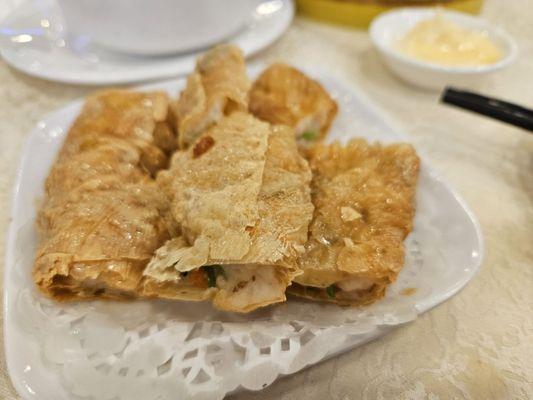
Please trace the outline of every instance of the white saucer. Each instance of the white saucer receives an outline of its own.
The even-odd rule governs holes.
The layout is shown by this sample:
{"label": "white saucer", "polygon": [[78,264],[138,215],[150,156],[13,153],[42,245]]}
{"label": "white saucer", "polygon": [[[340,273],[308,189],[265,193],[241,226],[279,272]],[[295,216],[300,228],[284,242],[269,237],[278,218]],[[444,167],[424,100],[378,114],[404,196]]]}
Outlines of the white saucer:
{"label": "white saucer", "polygon": [[[161,57],[149,57],[131,56],[108,51],[81,37],[71,38],[64,32],[62,19],[59,10],[48,0],[41,2],[27,2],[13,11],[0,25],[0,53],[6,62],[18,70],[44,79],[68,83],[91,85],[115,84],[144,81],[178,76],[186,74],[193,70],[197,54],[202,51]],[[248,57],[263,49],[281,36],[290,24],[294,15],[294,5],[292,0],[257,0],[257,5],[247,25],[238,34],[226,40],[239,46]]]}

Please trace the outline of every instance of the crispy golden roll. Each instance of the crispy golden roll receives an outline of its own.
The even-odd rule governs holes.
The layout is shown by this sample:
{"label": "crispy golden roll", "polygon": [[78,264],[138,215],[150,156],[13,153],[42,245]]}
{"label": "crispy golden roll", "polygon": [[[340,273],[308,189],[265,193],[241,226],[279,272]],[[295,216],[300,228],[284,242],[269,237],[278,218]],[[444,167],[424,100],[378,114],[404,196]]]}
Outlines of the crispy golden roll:
{"label": "crispy golden roll", "polygon": [[38,216],[40,240],[33,272],[35,283],[44,294],[55,299],[68,299],[101,297],[112,298],[134,297],[144,269],[156,249],[177,232],[166,197],[159,189],[151,175],[167,164],[169,155],[175,146],[176,140],[169,111],[169,102],[166,94],[158,92],[144,94],[118,90],[99,93],[88,98],[79,116],[71,127],[58,157],[46,181],[44,202]]}
{"label": "crispy golden roll", "polygon": [[403,240],[412,229],[415,193],[420,161],[413,147],[407,144],[396,144],[385,146],[378,144],[369,145],[365,140],[353,140],[345,148],[338,143],[328,145],[318,144],[309,150],[308,157],[313,174],[311,187],[313,203],[315,208],[305,252],[299,260],[299,265],[303,272],[288,289],[290,293],[303,297],[346,305],[360,305],[372,302],[382,297],[387,286],[395,280],[404,262]]}
{"label": "crispy golden roll", "polygon": [[230,45],[220,45],[207,52],[198,59],[195,72],[188,77],[186,86],[175,106],[180,148],[187,148],[203,131],[234,111],[246,111],[248,107],[248,93],[250,86],[242,51],[237,47]]}
{"label": "crispy golden roll", "polygon": [[186,151],[179,151],[173,157],[171,169],[158,174],[158,182],[171,200],[173,216],[182,228],[182,235],[172,239],[159,249],[145,271],[144,295],[186,300],[211,300],[218,309],[239,312],[249,312],[259,307],[285,300],[285,290],[297,272],[296,261],[299,254],[303,251],[313,210],[309,186],[311,175],[308,164],[298,153],[292,129],[285,126],[272,127],[243,112],[236,112],[208,130]]}
{"label": "crispy golden roll", "polygon": [[293,127],[298,138],[302,138],[309,141],[323,138],[327,132],[337,112],[337,104],[319,83],[311,79],[297,69],[284,64],[274,64],[263,72],[253,84],[250,93],[250,101],[249,108],[251,113],[263,120],[275,124],[283,124]]}

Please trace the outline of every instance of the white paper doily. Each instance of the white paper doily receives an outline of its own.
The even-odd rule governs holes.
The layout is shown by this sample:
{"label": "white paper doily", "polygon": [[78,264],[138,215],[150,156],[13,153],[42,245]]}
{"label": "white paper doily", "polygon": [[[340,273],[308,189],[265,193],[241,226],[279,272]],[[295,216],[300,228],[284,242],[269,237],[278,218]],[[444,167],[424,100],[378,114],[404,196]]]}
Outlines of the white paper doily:
{"label": "white paper doily", "polygon": [[[75,102],[44,119],[31,134],[26,145],[13,200],[13,218],[8,237],[5,286],[6,350],[8,366],[14,385],[24,398],[46,400],[78,399],[97,400],[136,400],[221,399],[227,393],[240,389],[259,390],[270,384],[280,375],[289,374],[377,337],[395,326],[414,320],[418,314],[449,298],[472,278],[481,261],[483,250],[482,240],[477,223],[463,202],[423,162],[417,194],[417,209],[414,232],[406,240],[406,262],[397,282],[389,288],[385,299],[369,307],[354,309],[319,304],[291,298],[289,302],[245,315],[234,315],[214,310],[207,304],[159,301],[55,303],[42,298],[35,290],[30,274],[36,242],[34,225],[35,202],[41,195],[43,182],[69,125],[79,110],[80,102]],[[343,140],[357,136],[388,142],[406,139],[395,131],[362,95],[322,74],[310,72],[324,83],[339,103],[340,113],[334,124],[330,138]],[[148,88],[164,88],[174,96],[183,85],[183,81],[168,81]]]}

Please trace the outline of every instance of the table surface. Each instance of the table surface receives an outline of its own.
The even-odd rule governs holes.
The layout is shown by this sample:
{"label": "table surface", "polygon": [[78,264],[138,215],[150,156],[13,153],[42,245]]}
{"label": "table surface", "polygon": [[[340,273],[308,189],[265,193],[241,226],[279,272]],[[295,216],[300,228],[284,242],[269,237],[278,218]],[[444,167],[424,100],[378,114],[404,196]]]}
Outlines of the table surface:
{"label": "table surface", "polygon": [[[533,399],[533,135],[522,130],[438,104],[438,94],[416,90],[398,81],[385,70],[373,50],[365,32],[321,24],[297,18],[285,37],[252,60],[266,63],[281,60],[296,64],[318,66],[358,86],[404,130],[435,167],[464,197],[479,219],[486,240],[486,254],[481,270],[471,283],[455,297],[408,324],[364,346],[279,381],[255,395],[254,399],[488,399]],[[12,187],[23,141],[32,127],[42,116],[93,89],[47,82],[20,74],[0,61],[0,223],[3,227],[0,239],[0,257],[3,268],[5,233],[8,222]],[[472,82],[469,88],[533,107],[533,0],[487,0],[483,13],[484,17],[508,30],[519,42],[520,56],[515,64],[484,82]],[[10,400],[18,398],[7,376],[2,346],[0,350],[0,398]],[[248,392],[232,396],[234,400],[248,399],[252,395]]]}

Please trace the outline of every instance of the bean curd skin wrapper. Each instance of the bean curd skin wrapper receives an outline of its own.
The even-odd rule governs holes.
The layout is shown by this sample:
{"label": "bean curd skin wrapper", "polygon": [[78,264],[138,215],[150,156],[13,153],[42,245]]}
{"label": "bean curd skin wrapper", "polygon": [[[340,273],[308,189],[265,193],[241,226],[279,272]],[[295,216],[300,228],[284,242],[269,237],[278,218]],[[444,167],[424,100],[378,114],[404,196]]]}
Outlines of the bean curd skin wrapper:
{"label": "bean curd skin wrapper", "polygon": [[315,209],[304,254],[299,258],[299,266],[303,272],[288,289],[289,293],[302,297],[345,305],[364,305],[375,301],[384,296],[387,286],[395,280],[404,263],[403,241],[411,230],[415,209],[415,195],[419,169],[419,159],[411,144],[394,144],[390,145],[370,144],[361,139],[356,139],[343,146],[336,142],[329,145],[319,144],[308,150],[306,155],[313,173],[312,187],[312,199]]}
{"label": "bean curd skin wrapper", "polygon": [[167,165],[169,155],[175,147],[176,140],[167,95],[162,92],[140,93],[123,90],[111,90],[88,97],[80,114],[70,129],[57,159],[46,180],[43,204],[38,214],[39,245],[33,271],[34,280],[40,290],[47,296],[57,300],[92,298],[134,298],[145,267],[156,249],[177,232],[177,227],[171,216],[167,199],[158,189],[153,176],[160,169]]}
{"label": "bean curd skin wrapper", "polygon": [[260,119],[275,124],[283,124],[293,128],[297,139],[303,139],[303,141],[312,141],[324,138],[337,113],[338,106],[325,89],[320,84],[297,69],[286,64],[276,63],[264,70],[256,80],[251,87],[249,105],[250,112]]}
{"label": "bean curd skin wrapper", "polygon": [[313,210],[309,186],[311,175],[308,164],[298,153],[293,130],[286,126],[272,126],[244,112],[235,112],[202,134],[188,150],[178,152],[174,155],[171,168],[158,176],[158,182],[172,203],[172,214],[182,228],[182,235],[174,238],[159,249],[145,271],[144,295],[194,301],[209,300],[219,309],[236,312],[249,312],[266,305],[285,301],[285,290],[298,272],[296,259],[304,247]]}
{"label": "bean curd skin wrapper", "polygon": [[267,68],[250,88],[242,52],[232,45],[221,45],[201,56],[178,100],[172,103],[164,92],[143,93],[112,89],[90,96],[71,128],[45,183],[44,200],[38,214],[39,244],[33,270],[34,281],[43,294],[57,300],[158,298],[189,301],[209,301],[220,310],[245,313],[286,300],[286,292],[310,299],[346,305],[365,305],[382,297],[403,266],[404,256],[403,241],[412,229],[415,191],[420,162],[413,148],[407,144],[380,145],[354,139],[346,145],[314,143],[323,138],[337,113],[337,105],[321,85],[294,68],[279,63]]}
{"label": "bean curd skin wrapper", "polygon": [[187,77],[187,85],[174,104],[174,108],[177,119],[177,129],[179,136],[179,144],[182,149],[188,148],[205,130],[214,125],[224,117],[235,111],[246,111],[248,107],[248,93],[250,86],[250,82],[246,72],[246,67],[242,51],[236,46],[226,44],[215,47],[198,58],[195,71]]}

